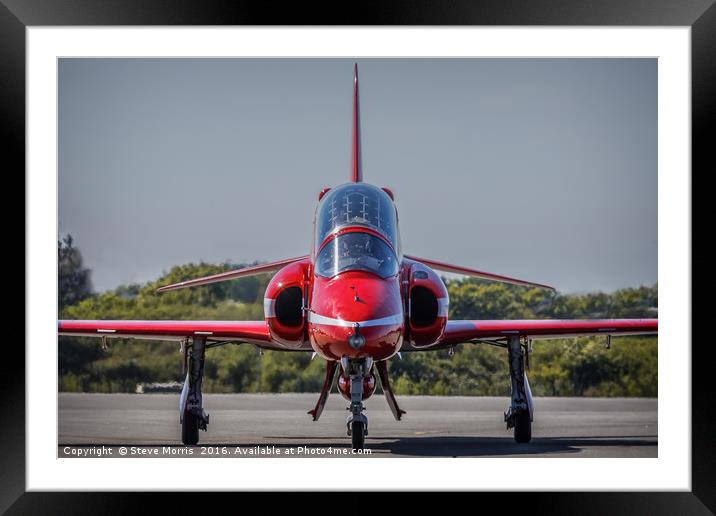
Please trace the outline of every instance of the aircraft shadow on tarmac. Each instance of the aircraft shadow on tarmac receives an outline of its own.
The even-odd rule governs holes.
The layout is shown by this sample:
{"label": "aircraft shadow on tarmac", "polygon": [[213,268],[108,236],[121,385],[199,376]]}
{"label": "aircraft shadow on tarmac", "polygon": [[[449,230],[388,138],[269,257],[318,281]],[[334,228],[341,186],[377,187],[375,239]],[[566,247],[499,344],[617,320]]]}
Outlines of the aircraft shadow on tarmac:
{"label": "aircraft shadow on tarmac", "polygon": [[[648,446],[657,447],[656,435],[652,438],[641,436],[558,438],[536,438],[527,444],[516,443],[512,437],[460,437],[426,436],[393,438],[376,436],[372,438],[382,442],[372,442],[370,435],[365,442],[365,446],[376,452],[386,452],[393,455],[435,457],[486,456],[580,453],[586,447],[622,447],[626,448]],[[344,441],[330,442],[330,446],[349,448],[349,444]],[[325,447],[329,444],[313,444],[306,447]]]}
{"label": "aircraft shadow on tarmac", "polygon": [[656,441],[638,437],[624,437],[614,438],[610,437],[550,438],[536,438],[527,444],[516,443],[512,437],[447,437],[427,436],[402,438],[387,442],[371,444],[370,439],[366,439],[366,446],[376,451],[384,450],[397,455],[420,456],[444,456],[453,457],[468,456],[472,457],[481,456],[563,454],[579,453],[586,447],[617,447],[656,446]]}
{"label": "aircraft shadow on tarmac", "polygon": [[[376,436],[366,438],[365,446],[380,456],[389,455],[424,457],[463,457],[568,454],[580,453],[586,448],[596,448],[613,447],[617,452],[608,456],[619,457],[618,448],[647,447],[658,447],[657,436],[621,436],[617,437],[599,436],[556,438],[534,438],[529,444],[518,444],[510,437],[457,437],[431,436],[405,437],[397,438]],[[315,443],[316,436],[288,438],[282,436],[273,442],[217,443],[205,443],[206,447],[235,447],[250,448],[272,446],[279,448],[287,448],[300,446],[308,449],[339,448],[350,448],[350,443],[345,440],[337,441],[331,438],[322,443]],[[140,446],[155,447],[160,446],[182,448],[181,444],[124,444],[112,443],[104,445],[113,447],[126,446]],[[98,446],[99,442],[91,444],[73,444],[74,447],[89,446]],[[309,440],[314,441],[309,444],[304,443]]]}

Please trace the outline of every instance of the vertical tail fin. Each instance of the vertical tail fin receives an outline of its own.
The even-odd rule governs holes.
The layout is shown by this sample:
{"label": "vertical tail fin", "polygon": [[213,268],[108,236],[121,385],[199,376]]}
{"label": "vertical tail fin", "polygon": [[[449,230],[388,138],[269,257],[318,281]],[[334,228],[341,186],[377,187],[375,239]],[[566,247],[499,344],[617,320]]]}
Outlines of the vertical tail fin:
{"label": "vertical tail fin", "polygon": [[354,84],[353,107],[352,149],[352,171],[351,178],[352,182],[362,182],[361,144],[360,131],[360,114],[359,99],[357,62],[354,65]]}

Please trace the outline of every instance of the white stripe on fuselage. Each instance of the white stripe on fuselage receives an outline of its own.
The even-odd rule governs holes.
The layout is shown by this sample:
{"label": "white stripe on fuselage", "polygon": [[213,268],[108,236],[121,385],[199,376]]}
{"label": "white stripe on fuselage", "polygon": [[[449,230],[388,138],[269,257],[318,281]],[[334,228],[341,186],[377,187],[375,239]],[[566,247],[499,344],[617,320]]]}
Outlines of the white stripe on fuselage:
{"label": "white stripe on fuselage", "polygon": [[264,309],[265,317],[269,318],[270,317],[276,317],[275,310],[275,299],[268,298],[264,298]]}
{"label": "white stripe on fuselage", "polygon": [[437,298],[438,304],[438,317],[443,317],[447,318],[449,309],[449,298],[447,297]]}
{"label": "white stripe on fuselage", "polygon": [[309,312],[308,320],[312,323],[325,325],[347,327],[353,327],[357,325],[362,328],[365,327],[389,325],[402,324],[404,320],[403,314],[397,314],[382,318],[362,321],[348,321],[336,318],[333,318],[321,315],[314,312]]}

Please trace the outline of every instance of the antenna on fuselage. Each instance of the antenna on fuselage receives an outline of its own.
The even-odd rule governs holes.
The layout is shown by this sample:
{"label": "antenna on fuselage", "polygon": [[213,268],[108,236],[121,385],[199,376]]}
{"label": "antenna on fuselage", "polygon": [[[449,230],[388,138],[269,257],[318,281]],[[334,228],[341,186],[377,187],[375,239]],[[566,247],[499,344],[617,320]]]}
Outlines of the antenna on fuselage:
{"label": "antenna on fuselage", "polygon": [[357,63],[354,63],[354,84],[353,107],[352,149],[352,153],[351,178],[352,182],[357,183],[362,182],[361,142],[360,133],[360,111],[359,100]]}

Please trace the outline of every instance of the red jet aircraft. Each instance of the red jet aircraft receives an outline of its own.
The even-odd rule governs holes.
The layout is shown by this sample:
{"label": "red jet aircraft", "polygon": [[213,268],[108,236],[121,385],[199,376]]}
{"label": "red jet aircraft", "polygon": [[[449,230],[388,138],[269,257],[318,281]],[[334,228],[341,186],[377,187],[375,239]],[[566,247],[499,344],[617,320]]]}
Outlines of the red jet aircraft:
{"label": "red jet aircraft", "polygon": [[354,449],[362,449],[369,428],[362,402],[374,393],[378,375],[390,409],[397,421],[405,412],[398,406],[388,379],[387,361],[400,352],[451,349],[461,343],[485,343],[506,348],[511,381],[511,403],[504,416],[508,429],[513,428],[516,442],[530,441],[534,407],[524,364],[531,339],[558,338],[585,335],[613,335],[657,333],[658,319],[544,320],[448,320],[448,292],[436,270],[531,287],[554,289],[546,285],[402,254],[397,214],[392,191],[362,182],[357,64],[354,68],[351,182],[320,191],[315,217],[311,254],[195,279],[161,287],[158,292],[197,286],[255,275],[276,272],[264,293],[264,321],[187,321],[59,320],[60,335],[153,339],[181,341],[187,373],[179,404],[183,444],[198,444],[199,429],[206,430],[209,418],[202,405],[202,384],[205,349],[229,343],[250,343],[261,349],[314,352],[327,361],[325,380],[315,408],[308,413],[317,421],[337,376],[339,392],[350,402],[346,428]]}

